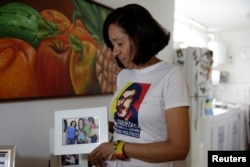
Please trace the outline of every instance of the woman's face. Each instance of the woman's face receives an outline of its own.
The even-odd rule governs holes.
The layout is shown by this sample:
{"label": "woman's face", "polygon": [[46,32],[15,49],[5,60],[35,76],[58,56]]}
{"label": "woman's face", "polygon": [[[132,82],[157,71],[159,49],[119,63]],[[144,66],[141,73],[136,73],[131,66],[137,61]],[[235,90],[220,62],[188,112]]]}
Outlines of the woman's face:
{"label": "woman's face", "polygon": [[115,24],[111,24],[108,30],[109,38],[114,47],[113,49],[113,53],[112,53],[114,57],[118,57],[119,59],[125,67],[126,68],[134,68],[135,66],[135,65],[132,60],[133,60],[134,56],[134,52],[132,48],[131,47],[131,41],[128,35],[129,34],[126,34],[122,28]]}

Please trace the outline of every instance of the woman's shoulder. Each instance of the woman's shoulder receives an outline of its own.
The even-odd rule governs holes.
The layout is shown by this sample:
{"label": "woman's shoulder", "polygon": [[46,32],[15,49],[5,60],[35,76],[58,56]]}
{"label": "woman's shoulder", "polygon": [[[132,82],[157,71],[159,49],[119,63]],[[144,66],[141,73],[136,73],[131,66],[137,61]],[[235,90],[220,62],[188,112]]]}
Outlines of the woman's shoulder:
{"label": "woman's shoulder", "polygon": [[161,73],[164,73],[166,75],[173,73],[179,73],[177,72],[181,69],[177,68],[179,67],[175,65],[166,61],[161,61],[158,65],[157,69],[155,70],[158,71]]}
{"label": "woman's shoulder", "polygon": [[134,72],[134,69],[122,69],[117,75],[118,78],[121,77],[123,78],[127,76],[131,76]]}

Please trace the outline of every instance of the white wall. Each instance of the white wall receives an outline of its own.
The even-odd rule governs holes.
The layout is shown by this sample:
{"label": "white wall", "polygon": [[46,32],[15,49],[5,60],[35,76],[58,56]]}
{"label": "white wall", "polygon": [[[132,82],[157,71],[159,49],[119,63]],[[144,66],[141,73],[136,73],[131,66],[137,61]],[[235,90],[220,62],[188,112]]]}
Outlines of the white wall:
{"label": "white wall", "polygon": [[[50,151],[49,146],[49,129],[54,127],[54,111],[59,110],[90,107],[108,106],[112,95],[102,95],[98,96],[92,96],[72,98],[49,99],[12,102],[0,102],[0,145],[10,144],[14,144],[17,148],[16,167],[44,167],[48,166],[49,155]],[[137,3],[142,5],[149,9],[154,17],[166,28],[171,32],[173,31],[174,0],[159,0],[155,1],[145,0],[98,0],[102,3],[115,8],[121,5],[132,3]],[[172,44],[172,40],[170,45],[164,50],[160,56],[163,59],[172,62],[172,51],[173,53]]]}
{"label": "white wall", "polygon": [[214,97],[218,100],[235,103],[245,104],[248,103],[247,100],[247,90],[250,85],[250,77],[249,73],[250,69],[250,56],[247,58],[243,58],[241,55],[242,51],[246,48],[250,48],[250,30],[248,29],[244,29],[242,30],[229,31],[221,32],[220,35],[220,40],[226,44],[227,48],[227,52],[228,58],[232,56],[232,60],[228,60],[227,64],[220,65],[214,68],[216,68],[223,71],[227,71],[229,74],[228,83],[218,85],[213,87],[214,91],[213,92]]}
{"label": "white wall", "polygon": [[16,145],[17,149],[16,167],[43,167],[47,166],[48,162],[50,149],[49,146],[49,129],[54,127],[54,111],[59,110],[90,107],[108,106],[110,100],[113,95],[103,95],[101,96],[80,97],[74,98],[53,99],[45,100],[24,101],[5,103],[0,103],[0,144],[12,144]]}

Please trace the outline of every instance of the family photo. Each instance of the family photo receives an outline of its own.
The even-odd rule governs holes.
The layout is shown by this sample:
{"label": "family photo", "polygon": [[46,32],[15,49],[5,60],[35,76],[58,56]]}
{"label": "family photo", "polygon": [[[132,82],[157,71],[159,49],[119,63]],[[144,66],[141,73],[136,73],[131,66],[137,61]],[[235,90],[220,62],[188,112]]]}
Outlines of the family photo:
{"label": "family photo", "polygon": [[63,122],[63,127],[64,125],[63,132],[63,141],[62,145],[84,144],[91,143],[98,143],[99,129],[99,123],[98,118],[90,117],[80,117],[82,118],[64,119]]}

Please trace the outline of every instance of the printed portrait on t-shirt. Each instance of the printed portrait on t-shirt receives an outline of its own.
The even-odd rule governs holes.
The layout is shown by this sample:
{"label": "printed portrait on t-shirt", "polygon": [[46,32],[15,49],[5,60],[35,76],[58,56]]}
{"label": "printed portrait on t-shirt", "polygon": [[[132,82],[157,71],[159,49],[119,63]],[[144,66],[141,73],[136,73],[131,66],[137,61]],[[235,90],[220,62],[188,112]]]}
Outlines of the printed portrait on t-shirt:
{"label": "printed portrait on t-shirt", "polygon": [[112,103],[112,110],[114,118],[114,119],[117,124],[115,124],[115,131],[118,133],[130,136],[139,138],[140,134],[140,129],[138,125],[138,117],[140,105],[144,98],[146,93],[150,86],[150,84],[140,83],[127,83],[122,90],[118,93],[116,97]]}

